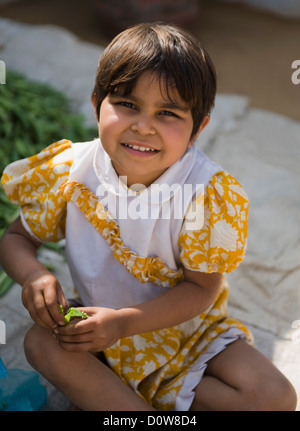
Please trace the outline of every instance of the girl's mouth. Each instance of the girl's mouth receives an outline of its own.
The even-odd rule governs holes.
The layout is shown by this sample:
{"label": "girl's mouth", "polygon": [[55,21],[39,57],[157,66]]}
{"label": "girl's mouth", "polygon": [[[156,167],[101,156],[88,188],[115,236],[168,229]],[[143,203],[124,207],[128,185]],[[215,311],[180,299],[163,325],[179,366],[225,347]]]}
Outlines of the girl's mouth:
{"label": "girl's mouth", "polygon": [[139,155],[148,156],[154,154],[158,152],[158,150],[148,147],[141,145],[132,144],[126,143],[121,143],[122,147],[126,149],[130,153]]}

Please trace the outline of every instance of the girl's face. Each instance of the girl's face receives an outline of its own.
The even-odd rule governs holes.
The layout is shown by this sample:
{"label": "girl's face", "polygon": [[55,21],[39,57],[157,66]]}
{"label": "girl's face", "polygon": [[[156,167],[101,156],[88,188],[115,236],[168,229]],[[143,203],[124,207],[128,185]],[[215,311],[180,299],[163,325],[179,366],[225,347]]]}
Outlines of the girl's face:
{"label": "girl's face", "polygon": [[191,135],[193,127],[193,121],[191,111],[175,89],[170,89],[172,102],[168,97],[157,76],[153,73],[147,71],[140,76],[131,94],[125,97],[117,91],[112,95],[108,94],[101,104],[98,124],[99,136],[105,150],[110,157],[114,168],[118,175],[127,177],[127,185],[142,184],[147,187],[152,183],[167,169],[181,158],[187,149],[192,146],[194,141],[199,133],[208,124],[209,116],[205,118],[197,134],[191,140]]}

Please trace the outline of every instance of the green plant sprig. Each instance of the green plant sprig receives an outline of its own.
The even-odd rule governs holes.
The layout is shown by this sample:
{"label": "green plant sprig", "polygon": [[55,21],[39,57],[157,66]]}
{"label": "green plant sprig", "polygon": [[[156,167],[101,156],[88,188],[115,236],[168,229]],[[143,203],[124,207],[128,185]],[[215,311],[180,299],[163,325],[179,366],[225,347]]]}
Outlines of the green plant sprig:
{"label": "green plant sprig", "polygon": [[70,307],[67,311],[66,313],[65,313],[62,305],[59,306],[61,314],[64,316],[66,326],[70,321],[72,317],[78,317],[83,319],[87,319],[89,316],[84,312],[83,312],[77,308],[73,307]]}
{"label": "green plant sprig", "polygon": [[[6,70],[6,85],[0,85],[0,178],[4,169],[11,162],[32,156],[54,142],[64,138],[77,142],[92,140],[97,134],[97,128],[86,126],[84,118],[81,114],[75,113],[68,98],[60,91],[53,89],[50,85],[34,81],[15,71]],[[10,202],[0,185],[0,238],[6,229],[19,215],[19,208]],[[0,296],[7,292],[13,281],[5,275],[3,269],[0,268]]]}

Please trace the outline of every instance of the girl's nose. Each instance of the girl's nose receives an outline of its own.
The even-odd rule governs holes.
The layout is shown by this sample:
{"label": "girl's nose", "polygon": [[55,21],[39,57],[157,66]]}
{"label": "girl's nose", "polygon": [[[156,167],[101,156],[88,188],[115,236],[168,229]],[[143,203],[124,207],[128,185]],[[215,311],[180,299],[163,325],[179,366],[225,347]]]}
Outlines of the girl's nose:
{"label": "girl's nose", "polygon": [[152,120],[149,116],[145,115],[138,115],[140,116],[136,117],[134,121],[132,122],[131,129],[133,132],[142,136],[150,135],[154,135],[156,132]]}

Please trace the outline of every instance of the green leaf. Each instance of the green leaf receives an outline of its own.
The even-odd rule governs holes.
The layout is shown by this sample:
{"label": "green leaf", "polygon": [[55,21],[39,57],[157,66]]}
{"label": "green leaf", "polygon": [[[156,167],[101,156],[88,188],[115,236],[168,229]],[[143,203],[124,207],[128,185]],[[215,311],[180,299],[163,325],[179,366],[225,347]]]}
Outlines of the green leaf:
{"label": "green leaf", "polygon": [[78,309],[74,307],[70,307],[66,313],[65,313],[63,308],[61,304],[60,306],[60,310],[63,315],[64,315],[65,322],[67,325],[70,321],[72,317],[79,317],[83,319],[87,319],[89,316],[85,313]]}

